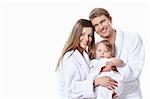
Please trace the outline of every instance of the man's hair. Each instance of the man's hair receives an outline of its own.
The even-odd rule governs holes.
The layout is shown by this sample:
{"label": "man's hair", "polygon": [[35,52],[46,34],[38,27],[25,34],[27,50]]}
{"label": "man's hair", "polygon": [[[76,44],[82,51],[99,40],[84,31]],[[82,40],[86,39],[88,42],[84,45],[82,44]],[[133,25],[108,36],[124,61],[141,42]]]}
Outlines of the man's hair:
{"label": "man's hair", "polygon": [[110,16],[109,12],[105,9],[103,8],[94,8],[89,15],[89,18],[90,20],[96,17],[98,17],[102,15],[104,15],[109,18]]}

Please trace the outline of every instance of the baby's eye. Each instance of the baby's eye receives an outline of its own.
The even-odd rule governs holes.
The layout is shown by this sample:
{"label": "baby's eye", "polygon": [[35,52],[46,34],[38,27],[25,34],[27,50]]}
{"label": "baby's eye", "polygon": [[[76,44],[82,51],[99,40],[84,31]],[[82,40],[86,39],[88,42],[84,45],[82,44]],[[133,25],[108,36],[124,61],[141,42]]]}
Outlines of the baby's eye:
{"label": "baby's eye", "polygon": [[107,53],[110,51],[103,51]]}
{"label": "baby's eye", "polygon": [[102,50],[98,50],[98,52],[102,52]]}

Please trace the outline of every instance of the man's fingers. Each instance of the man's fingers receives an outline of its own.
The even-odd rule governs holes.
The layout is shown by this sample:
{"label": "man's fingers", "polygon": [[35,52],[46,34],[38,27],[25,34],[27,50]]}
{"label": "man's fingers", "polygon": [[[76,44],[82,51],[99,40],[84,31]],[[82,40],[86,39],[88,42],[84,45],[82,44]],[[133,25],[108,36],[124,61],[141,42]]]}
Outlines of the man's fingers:
{"label": "man's fingers", "polygon": [[115,91],[112,95],[113,98],[116,98],[118,96],[116,92]]}
{"label": "man's fingers", "polygon": [[112,90],[115,89],[111,86],[106,86],[106,88],[110,89],[108,90]]}
{"label": "man's fingers", "polygon": [[118,83],[116,80],[112,79],[109,80],[116,83]]}
{"label": "man's fingers", "polygon": [[110,81],[107,83],[111,86],[117,87],[118,85],[116,84],[119,84],[115,81],[114,83],[114,81]]}

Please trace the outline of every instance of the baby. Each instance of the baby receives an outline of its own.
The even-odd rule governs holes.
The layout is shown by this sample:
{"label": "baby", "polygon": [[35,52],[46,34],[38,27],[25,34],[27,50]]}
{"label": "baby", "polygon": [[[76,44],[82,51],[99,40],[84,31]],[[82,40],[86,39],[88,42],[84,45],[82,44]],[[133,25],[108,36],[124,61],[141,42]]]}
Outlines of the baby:
{"label": "baby", "polygon": [[97,77],[108,76],[117,81],[118,82],[118,86],[113,90],[107,89],[106,87],[98,86],[95,88],[96,94],[96,99],[112,99],[114,93],[118,94],[114,96],[116,96],[120,95],[122,92],[124,88],[123,82],[123,78],[119,73],[117,70],[117,68],[121,68],[124,64],[124,63],[121,59],[117,59],[113,57],[114,55],[114,49],[115,49],[111,43],[107,40],[102,40],[102,41],[97,43],[96,46],[96,59],[91,60],[90,65],[90,74],[94,75],[91,77]]}

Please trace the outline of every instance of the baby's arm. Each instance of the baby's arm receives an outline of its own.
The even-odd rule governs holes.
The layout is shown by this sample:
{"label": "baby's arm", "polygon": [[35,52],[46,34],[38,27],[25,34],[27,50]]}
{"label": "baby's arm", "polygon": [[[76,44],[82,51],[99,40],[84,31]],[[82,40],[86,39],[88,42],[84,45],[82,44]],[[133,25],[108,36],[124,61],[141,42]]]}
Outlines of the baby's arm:
{"label": "baby's arm", "polygon": [[125,63],[124,64],[123,60],[114,58],[111,58],[111,61],[113,66],[120,67],[124,65]]}
{"label": "baby's arm", "polygon": [[103,66],[103,69],[102,67],[101,72],[106,72],[111,71],[111,70],[116,71],[116,69],[114,70],[114,66],[116,68],[113,63],[110,59],[109,61],[107,61],[105,62],[105,66]]}
{"label": "baby's arm", "polygon": [[117,68],[115,67],[120,67],[124,65],[124,64],[123,60],[114,58],[110,58],[110,61],[107,61],[105,66],[102,68],[102,72],[106,72],[111,70],[116,71],[117,71]]}

